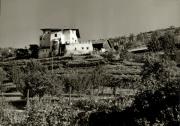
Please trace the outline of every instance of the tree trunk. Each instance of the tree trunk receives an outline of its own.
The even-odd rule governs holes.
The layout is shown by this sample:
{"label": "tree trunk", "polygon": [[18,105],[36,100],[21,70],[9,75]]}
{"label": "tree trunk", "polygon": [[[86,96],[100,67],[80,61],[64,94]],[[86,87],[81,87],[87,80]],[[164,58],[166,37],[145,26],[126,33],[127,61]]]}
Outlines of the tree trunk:
{"label": "tree trunk", "polygon": [[26,105],[28,111],[30,106],[29,99],[29,90],[28,88],[27,95],[27,102]]}
{"label": "tree trunk", "polygon": [[69,105],[71,105],[71,97],[72,87],[70,85],[69,90]]}
{"label": "tree trunk", "polygon": [[116,87],[113,87],[113,95],[116,96]]}

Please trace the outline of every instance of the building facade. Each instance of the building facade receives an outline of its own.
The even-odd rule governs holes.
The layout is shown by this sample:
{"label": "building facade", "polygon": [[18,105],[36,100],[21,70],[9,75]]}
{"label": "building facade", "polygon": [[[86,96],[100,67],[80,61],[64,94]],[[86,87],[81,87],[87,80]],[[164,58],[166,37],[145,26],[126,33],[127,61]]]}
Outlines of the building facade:
{"label": "building facade", "polygon": [[80,43],[79,40],[80,36],[79,31],[78,29],[40,29],[44,32],[43,33],[40,37],[40,45],[39,58],[42,58],[47,57],[60,55],[60,56],[73,54],[76,55],[87,54],[92,52],[93,50],[93,48],[92,43]]}
{"label": "building facade", "polygon": [[92,52],[93,52],[93,48],[92,43],[76,43],[72,44],[66,45],[66,52],[67,50],[66,54],[69,55],[74,54],[74,55],[89,54]]}

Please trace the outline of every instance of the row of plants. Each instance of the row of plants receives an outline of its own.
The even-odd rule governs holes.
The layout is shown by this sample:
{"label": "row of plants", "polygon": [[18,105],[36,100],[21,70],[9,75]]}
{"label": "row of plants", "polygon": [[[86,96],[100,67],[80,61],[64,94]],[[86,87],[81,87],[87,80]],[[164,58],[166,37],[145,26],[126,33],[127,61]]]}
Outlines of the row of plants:
{"label": "row of plants", "polygon": [[[31,126],[47,126],[51,125],[56,126],[82,126],[89,125],[89,118],[92,112],[103,111],[109,112],[117,110],[122,110],[122,106],[119,104],[115,104],[115,99],[101,100],[95,101],[97,100],[92,99],[78,100],[79,101],[73,100],[71,105],[68,104],[70,103],[66,101],[68,100],[63,100],[63,98],[60,99],[60,98],[56,101],[52,101],[52,97],[41,97],[43,98],[38,97],[34,97],[30,99],[30,103],[24,111],[25,112],[20,112],[17,115],[18,111],[15,115],[13,112],[9,113],[6,111],[2,111],[1,118],[2,125],[22,126],[26,125]],[[17,120],[12,120],[18,115],[22,118]]]}
{"label": "row of plants", "polygon": [[[148,125],[153,126],[155,125],[178,126],[180,122],[179,113],[180,109],[179,107],[180,103],[178,99],[179,99],[179,92],[180,86],[179,80],[168,82],[164,83],[165,87],[158,88],[157,90],[147,90],[137,93],[134,98],[133,102],[129,105],[127,100],[123,101],[116,105],[117,99],[99,100],[91,99],[81,100],[75,101],[77,100],[72,100],[72,104],[70,106],[67,100],[63,100],[63,98],[59,98],[59,100],[53,101],[51,97],[47,98],[45,97],[39,98],[41,97],[33,97],[30,101],[30,105],[26,109],[24,113],[25,116],[18,122],[14,123],[11,121],[12,115],[10,117],[5,111],[1,111],[1,119],[2,125],[15,125],[22,126],[26,125],[33,126],[40,126],[38,125],[46,126],[50,125],[59,126],[73,126],[71,125],[78,126],[97,126],[102,125],[106,126],[110,125],[115,126],[121,125],[136,126],[144,126]],[[122,106],[123,102],[127,105]]]}

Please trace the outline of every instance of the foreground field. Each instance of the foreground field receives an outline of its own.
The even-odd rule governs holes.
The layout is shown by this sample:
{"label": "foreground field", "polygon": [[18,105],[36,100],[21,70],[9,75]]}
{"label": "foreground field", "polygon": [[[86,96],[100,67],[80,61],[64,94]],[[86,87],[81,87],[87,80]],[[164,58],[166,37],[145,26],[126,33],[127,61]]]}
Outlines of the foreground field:
{"label": "foreground field", "polygon": [[[145,126],[166,125],[170,126],[179,124],[179,88],[179,76],[180,70],[173,61],[154,59],[154,56],[140,62],[136,62],[133,60],[124,60],[122,61],[93,56],[78,56],[76,57],[59,57],[36,60],[38,59],[28,60],[18,60],[5,62],[1,62],[1,65],[7,73],[7,78],[2,85],[2,90],[1,109],[0,124],[6,126],[6,125],[19,126],[29,125],[30,126],[47,126],[51,125],[58,126],[97,126],[101,125],[106,126],[116,126],[120,125],[131,126]],[[22,107],[18,106],[21,101]],[[17,95],[19,99],[14,99]]]}

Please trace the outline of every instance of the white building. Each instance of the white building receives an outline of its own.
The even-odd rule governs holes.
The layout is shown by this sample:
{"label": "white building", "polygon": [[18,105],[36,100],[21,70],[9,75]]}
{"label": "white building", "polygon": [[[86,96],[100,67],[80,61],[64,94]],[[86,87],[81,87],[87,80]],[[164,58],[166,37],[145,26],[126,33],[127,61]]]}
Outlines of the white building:
{"label": "white building", "polygon": [[66,55],[71,55],[72,54],[76,55],[87,54],[91,54],[89,53],[93,52],[93,48],[92,43],[75,43],[67,45],[66,46],[66,52],[67,50]]}
{"label": "white building", "polygon": [[50,41],[57,41],[61,43],[61,44],[65,44],[78,43],[78,38],[80,38],[79,33],[80,32],[76,29],[63,29],[63,30],[51,33],[50,37]]}
{"label": "white building", "polygon": [[89,53],[93,51],[93,48],[92,43],[79,43],[80,34],[78,29],[40,29],[44,32],[43,33],[40,37],[40,49],[39,56],[40,58],[52,56],[51,55],[55,56],[58,55],[64,55],[75,54],[73,55],[85,54]]}

